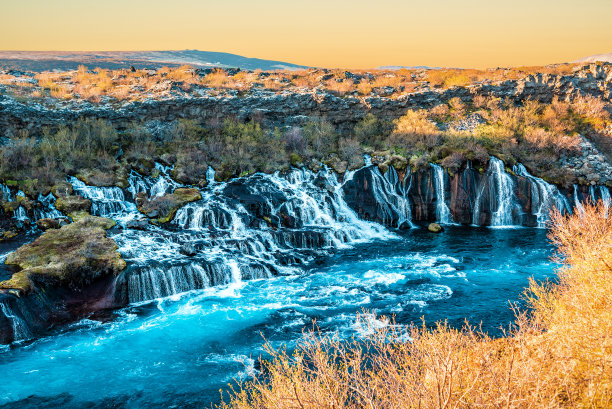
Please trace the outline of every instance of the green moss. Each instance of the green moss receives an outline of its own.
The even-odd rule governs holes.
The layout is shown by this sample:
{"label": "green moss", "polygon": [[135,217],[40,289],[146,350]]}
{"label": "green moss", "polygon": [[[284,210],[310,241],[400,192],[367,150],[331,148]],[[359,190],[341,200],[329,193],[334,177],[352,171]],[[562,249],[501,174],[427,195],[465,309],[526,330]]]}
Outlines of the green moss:
{"label": "green moss", "polygon": [[115,225],[113,220],[92,216],[84,216],[76,222],[55,230],[49,230],[32,242],[21,247],[7,256],[5,263],[14,266],[19,269],[10,279],[0,283],[0,289],[13,289],[24,293],[32,290],[34,286],[51,284],[64,286],[75,289],[80,288],[97,278],[111,274],[116,275],[125,268],[126,264],[117,251],[117,246],[113,240],[106,237],[106,230]]}
{"label": "green moss", "polygon": [[78,212],[89,212],[91,205],[91,201],[80,196],[64,196],[57,199],[55,203],[55,207],[60,211],[66,214],[70,214]]}

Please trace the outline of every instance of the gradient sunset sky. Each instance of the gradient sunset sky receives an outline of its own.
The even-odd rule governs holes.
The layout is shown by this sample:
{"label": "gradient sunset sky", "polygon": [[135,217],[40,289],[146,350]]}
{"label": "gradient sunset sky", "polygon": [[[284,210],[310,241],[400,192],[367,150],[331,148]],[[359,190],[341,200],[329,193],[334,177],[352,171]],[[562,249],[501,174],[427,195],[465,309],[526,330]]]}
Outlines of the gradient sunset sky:
{"label": "gradient sunset sky", "polygon": [[248,56],[322,67],[369,68],[385,65],[421,65],[483,68],[501,66],[536,65],[569,61],[589,55],[612,52],[612,0],[403,0],[326,0],[293,1],[287,0],[199,0],[0,0],[0,50],[53,50],[64,51],[87,50],[166,50],[193,49],[228,52]]}

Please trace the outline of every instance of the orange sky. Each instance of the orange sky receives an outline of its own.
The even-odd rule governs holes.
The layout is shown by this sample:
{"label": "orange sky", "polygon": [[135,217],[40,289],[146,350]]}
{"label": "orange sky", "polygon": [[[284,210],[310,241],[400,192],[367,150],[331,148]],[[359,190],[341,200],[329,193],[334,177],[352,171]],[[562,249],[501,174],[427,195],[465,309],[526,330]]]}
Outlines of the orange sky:
{"label": "orange sky", "polygon": [[298,64],[329,67],[368,68],[384,65],[420,65],[482,68],[500,66],[535,65],[567,61],[594,54],[612,52],[612,0],[376,0],[313,0],[297,2],[288,0],[97,0],[0,0],[0,50],[148,50],[193,49],[229,52],[251,57],[279,60]]}

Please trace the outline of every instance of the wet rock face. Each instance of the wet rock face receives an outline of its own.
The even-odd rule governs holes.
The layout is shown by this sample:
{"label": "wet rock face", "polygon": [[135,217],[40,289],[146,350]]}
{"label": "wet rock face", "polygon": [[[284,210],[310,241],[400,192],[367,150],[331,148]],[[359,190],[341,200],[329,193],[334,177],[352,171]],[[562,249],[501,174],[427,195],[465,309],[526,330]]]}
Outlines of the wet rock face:
{"label": "wet rock face", "polygon": [[[506,173],[500,160],[492,158],[490,168],[483,173],[469,167],[450,175],[444,170],[442,176],[444,182],[440,182],[440,175],[436,176],[434,167],[417,171],[400,180],[392,168],[383,176],[375,166],[359,169],[343,187],[344,196],[347,203],[360,217],[393,227],[402,227],[400,223],[402,207],[389,205],[398,202],[398,196],[405,199],[411,214],[411,222],[440,222],[441,206],[448,210],[450,217],[447,223],[488,226],[519,225],[529,227],[544,227],[550,210],[554,207],[563,211],[571,211],[573,200],[567,192],[560,192],[556,187],[528,174],[524,167],[515,168],[515,174]],[[598,198],[610,195],[605,187],[585,187],[578,191],[578,201],[584,201],[586,197]],[[378,188],[382,183],[386,184],[384,189]]]}
{"label": "wet rock face", "polygon": [[28,339],[42,332],[53,323],[70,320],[97,309],[112,306],[112,299],[107,297],[107,291],[113,279],[125,268],[126,264],[117,251],[117,246],[113,240],[106,237],[106,230],[115,225],[112,220],[93,216],[84,216],[74,223],[47,231],[31,243],[23,246],[7,256],[5,264],[12,266],[16,270],[10,279],[0,283],[0,343],[7,343],[16,340]]}

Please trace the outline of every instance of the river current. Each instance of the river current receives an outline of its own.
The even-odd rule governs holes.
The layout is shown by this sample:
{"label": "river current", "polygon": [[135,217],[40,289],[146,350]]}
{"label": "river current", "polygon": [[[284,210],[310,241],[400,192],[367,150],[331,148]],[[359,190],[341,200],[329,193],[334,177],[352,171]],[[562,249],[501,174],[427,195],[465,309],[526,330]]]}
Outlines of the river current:
{"label": "river current", "polygon": [[549,259],[553,252],[543,229],[512,228],[502,229],[448,226],[445,233],[436,236],[421,228],[399,233],[392,240],[376,240],[340,250],[294,274],[247,281],[235,280],[226,285],[192,291],[131,305],[123,309],[82,320],[41,339],[0,351],[0,407],[7,408],[123,408],[207,407],[220,400],[219,390],[238,380],[243,380],[256,373],[258,356],[265,356],[262,346],[266,340],[275,347],[296,345],[315,321],[322,332],[336,331],[345,337],[360,336],[356,314],[365,313],[375,327],[389,324],[381,315],[394,316],[397,324],[419,323],[423,316],[428,324],[447,319],[451,325],[460,327],[466,318],[473,324],[481,324],[484,331],[496,337],[513,319],[508,302],[518,302],[529,277],[541,280],[552,276],[556,267]]}

